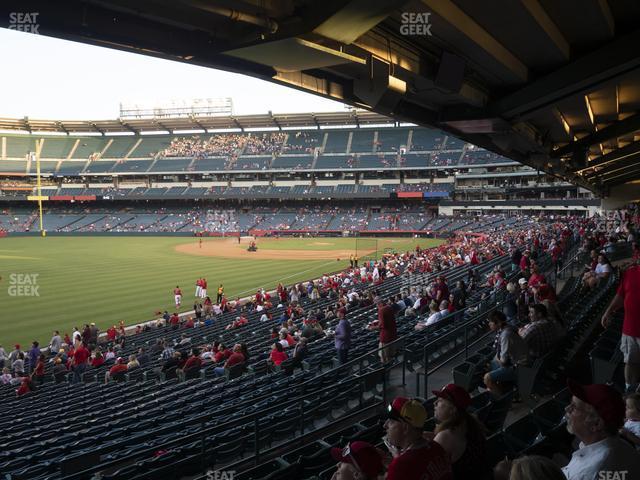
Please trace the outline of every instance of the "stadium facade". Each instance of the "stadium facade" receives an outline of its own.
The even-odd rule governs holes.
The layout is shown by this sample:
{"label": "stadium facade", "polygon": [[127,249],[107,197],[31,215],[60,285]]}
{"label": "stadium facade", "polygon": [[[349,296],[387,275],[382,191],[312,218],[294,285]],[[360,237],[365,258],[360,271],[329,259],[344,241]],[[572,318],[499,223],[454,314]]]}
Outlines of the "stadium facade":
{"label": "stadium facade", "polygon": [[[601,202],[586,190],[436,130],[401,123],[371,112],[352,111],[320,114],[258,115],[239,117],[187,117],[101,121],[47,121],[0,119],[0,200],[4,213],[1,228],[14,234],[38,230],[33,199],[37,198],[37,157],[40,161],[41,195],[46,204],[45,231],[55,232],[195,232],[199,230],[226,233],[206,221],[177,221],[166,210],[186,214],[195,208],[207,211],[235,212],[234,231],[393,231],[410,233],[445,230],[432,222],[437,212],[442,216],[485,214],[541,213],[593,215],[599,208]],[[314,222],[293,214],[302,210],[320,215]],[[399,218],[419,212],[423,215],[410,222]],[[454,228],[468,223],[451,221]]]}

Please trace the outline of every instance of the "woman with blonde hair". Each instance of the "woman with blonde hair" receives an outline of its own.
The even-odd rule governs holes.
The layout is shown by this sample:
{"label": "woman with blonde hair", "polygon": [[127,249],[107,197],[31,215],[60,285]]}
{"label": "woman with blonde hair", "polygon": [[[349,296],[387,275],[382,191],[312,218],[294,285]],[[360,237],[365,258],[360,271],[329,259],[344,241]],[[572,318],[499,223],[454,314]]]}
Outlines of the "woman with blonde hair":
{"label": "woman with blonde hair", "polygon": [[512,463],[509,480],[567,480],[560,467],[556,465],[553,461],[548,458],[540,456],[527,456],[516,459]]}

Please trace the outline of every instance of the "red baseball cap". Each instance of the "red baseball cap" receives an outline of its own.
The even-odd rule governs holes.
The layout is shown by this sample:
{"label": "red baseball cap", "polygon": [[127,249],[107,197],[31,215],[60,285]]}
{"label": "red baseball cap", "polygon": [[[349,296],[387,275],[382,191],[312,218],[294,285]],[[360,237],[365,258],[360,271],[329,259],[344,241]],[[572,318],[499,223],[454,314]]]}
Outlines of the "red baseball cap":
{"label": "red baseball cap", "polygon": [[582,385],[570,379],[567,382],[569,389],[573,395],[593,407],[606,424],[618,428],[623,426],[625,415],[625,404],[620,393],[608,385],[600,384]]}
{"label": "red baseball cap", "polygon": [[471,398],[467,391],[461,387],[455,384],[447,384],[440,390],[433,390],[432,392],[435,396],[452,402],[459,410],[465,410],[471,405]]}
{"label": "red baseball cap", "polygon": [[349,463],[353,465],[370,479],[374,479],[384,471],[382,457],[378,450],[370,443],[361,441],[355,441],[348,444],[343,448],[331,448],[331,455],[336,461],[340,462]]}

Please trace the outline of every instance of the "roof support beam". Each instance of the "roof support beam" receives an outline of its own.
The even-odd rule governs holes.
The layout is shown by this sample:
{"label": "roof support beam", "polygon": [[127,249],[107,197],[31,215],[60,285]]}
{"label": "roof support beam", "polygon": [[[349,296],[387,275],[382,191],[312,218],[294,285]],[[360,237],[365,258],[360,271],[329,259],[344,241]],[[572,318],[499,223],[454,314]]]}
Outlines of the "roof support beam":
{"label": "roof support beam", "polygon": [[640,129],[640,114],[635,114],[625,119],[617,122],[592,134],[570,143],[565,146],[555,150],[551,154],[552,157],[557,158],[568,155],[576,151],[587,149],[592,145],[602,143],[614,138],[631,133]]}
{"label": "roof support beam", "polygon": [[601,179],[607,185],[613,186],[625,183],[632,180],[636,180],[640,172],[640,165],[636,165],[635,167],[624,172],[617,172],[617,174]]}
{"label": "roof support beam", "polygon": [[639,166],[638,161],[640,158],[640,151],[628,155],[623,162],[615,163],[603,169],[598,170],[591,176],[605,177],[633,167]]}
{"label": "roof support beam", "polygon": [[207,130],[198,120],[194,115],[189,115],[189,118],[193,123],[204,131],[207,132]]}
{"label": "roof support beam", "polygon": [[68,135],[69,135],[70,132],[66,129],[63,123],[59,121],[55,122],[55,124],[58,128]]}
{"label": "roof support beam", "polygon": [[600,157],[593,161],[588,163],[588,166],[583,170],[587,170],[604,165],[608,165],[606,168],[614,167],[622,163],[621,161],[625,160],[639,152],[640,152],[640,141],[629,143],[624,147],[616,149],[609,153]]}
{"label": "roof support beam", "polygon": [[541,5],[538,0],[521,0],[522,4],[542,29],[556,46],[558,50],[567,61],[570,56],[570,45],[560,31],[556,25]]}
{"label": "roof support beam", "polygon": [[433,12],[462,33],[486,52],[523,82],[527,81],[529,72],[527,66],[516,57],[506,48],[492,36],[480,25],[455,4],[450,0],[421,0]]}
{"label": "roof support beam", "polygon": [[238,128],[243,132],[244,132],[244,128],[235,117],[231,117],[231,119],[236,126]]}
{"label": "roof support beam", "polygon": [[134,133],[134,134],[138,134],[139,132],[139,131],[131,126],[127,123],[120,119],[118,119],[119,122],[125,129],[130,131]]}
{"label": "roof support beam", "polygon": [[639,68],[640,64],[640,51],[637,47],[640,43],[640,29],[615,40],[600,49],[588,54],[540,79],[531,83],[520,90],[501,99],[491,107],[495,113],[506,118],[520,117],[524,119],[570,96],[587,94],[599,87]]}
{"label": "roof support beam", "polygon": [[105,131],[98,127],[96,123],[92,122],[90,124],[96,131],[100,133],[104,136],[105,135]]}

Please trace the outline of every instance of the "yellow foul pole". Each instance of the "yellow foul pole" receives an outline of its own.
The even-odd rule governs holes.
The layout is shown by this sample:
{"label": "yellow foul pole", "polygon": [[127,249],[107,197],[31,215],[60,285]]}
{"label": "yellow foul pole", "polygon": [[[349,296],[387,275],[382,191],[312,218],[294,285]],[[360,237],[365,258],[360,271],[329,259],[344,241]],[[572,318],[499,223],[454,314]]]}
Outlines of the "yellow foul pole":
{"label": "yellow foul pole", "polygon": [[46,236],[43,226],[43,208],[42,203],[41,180],[40,157],[41,144],[40,140],[36,140],[36,157],[37,179],[37,192],[39,211],[39,224],[40,228],[41,236]]}

